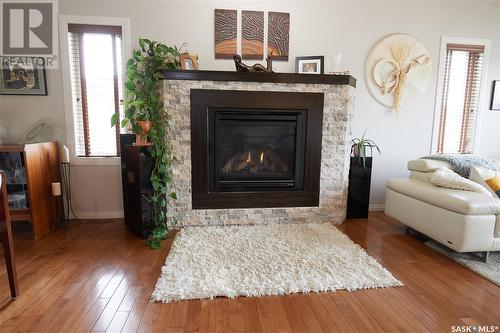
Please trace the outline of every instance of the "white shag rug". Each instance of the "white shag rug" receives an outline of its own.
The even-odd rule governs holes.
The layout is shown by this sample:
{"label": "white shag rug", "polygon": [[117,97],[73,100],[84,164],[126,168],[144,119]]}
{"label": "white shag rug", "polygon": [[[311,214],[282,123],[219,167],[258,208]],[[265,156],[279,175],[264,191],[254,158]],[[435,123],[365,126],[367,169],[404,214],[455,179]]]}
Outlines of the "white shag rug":
{"label": "white shag rug", "polygon": [[486,263],[481,261],[479,258],[479,253],[460,253],[448,248],[443,245],[432,240],[425,242],[426,245],[466,267],[499,286],[500,286],[500,252],[491,252]]}
{"label": "white shag rug", "polygon": [[367,288],[402,286],[401,282],[396,279],[373,258],[336,228],[329,224],[279,224],[281,225],[186,227],[177,234],[151,298],[155,301],[167,302],[192,299],[212,298],[218,296],[226,296],[232,298],[238,296],[280,295],[300,292],[323,291],[333,291],[340,289],[353,290]]}

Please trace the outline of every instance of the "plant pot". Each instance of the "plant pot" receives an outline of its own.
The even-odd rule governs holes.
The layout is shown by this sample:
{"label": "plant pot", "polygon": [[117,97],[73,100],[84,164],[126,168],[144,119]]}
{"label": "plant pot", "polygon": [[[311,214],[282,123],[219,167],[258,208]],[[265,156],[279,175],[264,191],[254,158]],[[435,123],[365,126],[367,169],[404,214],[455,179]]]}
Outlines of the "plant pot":
{"label": "plant pot", "polygon": [[148,134],[150,131],[153,125],[152,121],[147,120],[145,121],[136,121],[137,125],[139,126],[141,130],[139,134],[136,134],[136,140],[135,145],[141,145],[143,146],[152,145],[152,144],[149,140]]}
{"label": "plant pot", "polygon": [[351,152],[352,156],[357,157],[359,157],[360,153],[359,155],[359,146],[357,145],[352,145],[351,148]]}

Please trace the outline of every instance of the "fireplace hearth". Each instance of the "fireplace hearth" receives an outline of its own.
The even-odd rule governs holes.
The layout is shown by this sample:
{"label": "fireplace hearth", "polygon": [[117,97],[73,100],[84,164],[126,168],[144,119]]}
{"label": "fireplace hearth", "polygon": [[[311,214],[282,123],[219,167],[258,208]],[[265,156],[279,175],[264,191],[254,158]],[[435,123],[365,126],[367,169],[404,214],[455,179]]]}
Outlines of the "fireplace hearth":
{"label": "fireplace hearth", "polygon": [[319,205],[319,180],[320,176],[323,94],[319,93],[266,92],[244,91],[202,90],[194,89],[191,92],[191,106],[192,198],[193,209],[221,208],[307,207],[314,207]]}

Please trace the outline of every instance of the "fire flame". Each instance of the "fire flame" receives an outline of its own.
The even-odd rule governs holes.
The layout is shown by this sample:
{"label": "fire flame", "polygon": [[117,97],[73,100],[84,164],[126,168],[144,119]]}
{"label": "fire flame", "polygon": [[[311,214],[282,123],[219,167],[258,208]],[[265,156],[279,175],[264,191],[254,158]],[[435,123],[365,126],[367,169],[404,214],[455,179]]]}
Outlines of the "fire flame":
{"label": "fire flame", "polygon": [[251,163],[252,159],[251,157],[251,153],[249,151],[247,154],[247,157],[245,161],[247,163]]}
{"label": "fire flame", "polygon": [[264,161],[264,152],[261,152],[260,157],[260,162],[263,163]]}

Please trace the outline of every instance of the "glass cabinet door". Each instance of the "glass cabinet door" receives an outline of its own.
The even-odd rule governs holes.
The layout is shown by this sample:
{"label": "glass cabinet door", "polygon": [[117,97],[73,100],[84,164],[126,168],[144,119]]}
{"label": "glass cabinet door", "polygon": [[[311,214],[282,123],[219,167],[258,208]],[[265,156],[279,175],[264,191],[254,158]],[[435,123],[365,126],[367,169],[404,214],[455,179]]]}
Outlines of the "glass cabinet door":
{"label": "glass cabinet door", "polygon": [[0,152],[0,170],[4,171],[6,175],[6,184],[8,196],[8,204],[10,209],[21,209],[29,207],[28,199],[26,173],[23,156],[21,152]]}

